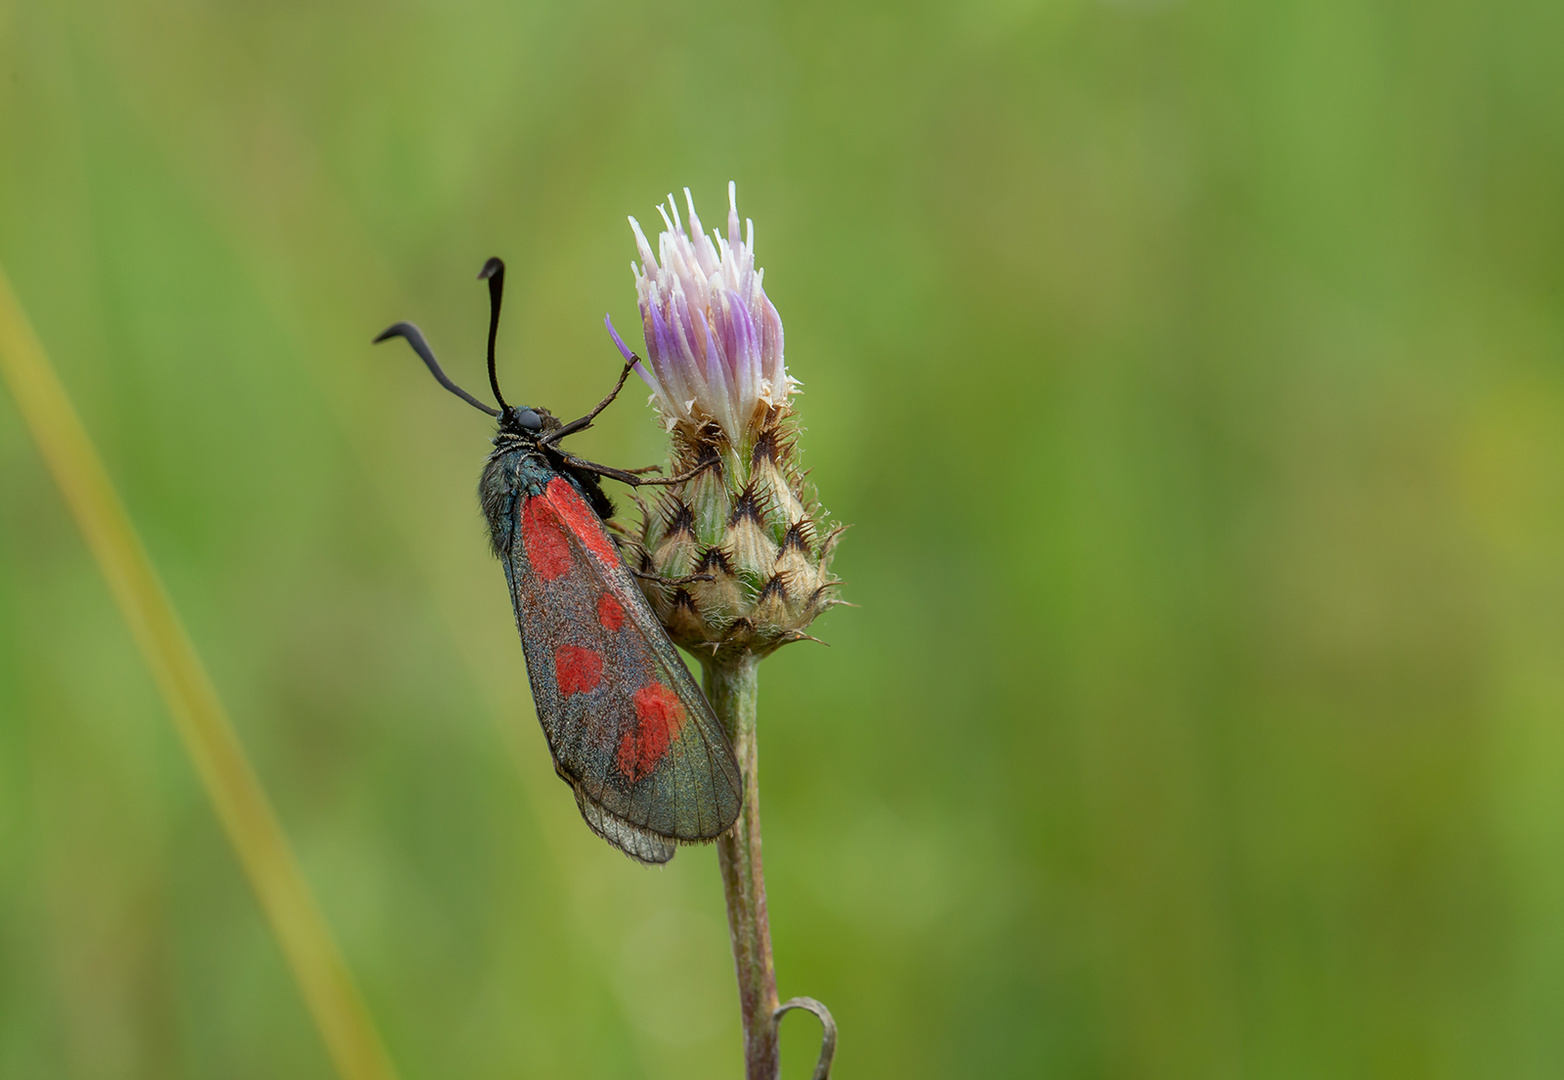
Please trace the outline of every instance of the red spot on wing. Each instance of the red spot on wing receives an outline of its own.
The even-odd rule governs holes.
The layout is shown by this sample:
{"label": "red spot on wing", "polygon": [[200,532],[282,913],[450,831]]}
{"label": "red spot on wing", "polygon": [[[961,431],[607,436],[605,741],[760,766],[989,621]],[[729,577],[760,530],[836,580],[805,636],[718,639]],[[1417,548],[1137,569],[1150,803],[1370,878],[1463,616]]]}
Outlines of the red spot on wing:
{"label": "red spot on wing", "polygon": [[541,497],[530,497],[522,505],[521,530],[529,564],[542,580],[551,581],[567,573],[572,569],[572,559],[560,514],[548,499]]}
{"label": "red spot on wing", "polygon": [[600,518],[590,509],[570,482],[562,477],[557,477],[548,483],[545,496],[566,525],[579,541],[601,558],[612,564],[619,563],[620,557],[608,535]]}
{"label": "red spot on wing", "polygon": [[591,691],[600,684],[604,660],[591,649],[573,645],[561,645],[555,652],[554,656],[556,680],[561,696],[566,697],[574,693]]}
{"label": "red spot on wing", "polygon": [[620,771],[633,782],[638,781],[653,771],[677,736],[686,718],[684,707],[675,693],[665,685],[654,683],[637,690],[633,697],[638,721],[636,727],[622,738],[615,761]]}
{"label": "red spot on wing", "polygon": [[622,607],[615,598],[608,593],[604,593],[599,600],[597,615],[600,624],[609,631],[615,632],[620,629],[624,621],[624,612]]}

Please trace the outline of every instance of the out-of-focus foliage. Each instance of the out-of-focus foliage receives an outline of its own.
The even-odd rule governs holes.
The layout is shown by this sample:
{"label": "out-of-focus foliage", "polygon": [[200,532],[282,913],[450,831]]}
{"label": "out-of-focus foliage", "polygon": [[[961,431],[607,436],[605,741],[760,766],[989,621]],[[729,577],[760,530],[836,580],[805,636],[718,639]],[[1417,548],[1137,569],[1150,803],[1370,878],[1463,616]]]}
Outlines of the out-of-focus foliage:
{"label": "out-of-focus foliage", "polygon": [[[0,3],[0,256],[98,443],[222,691],[405,1077],[713,1077],[739,1074],[737,1011],[713,853],[687,849],[662,873],[635,867],[586,832],[536,730],[500,572],[487,554],[473,493],[490,423],[437,388],[406,350],[367,342],[395,318],[417,319],[460,380],[478,390],[486,298],[472,276],[491,253],[510,263],[503,374],[511,398],[584,412],[618,372],[600,315],[636,327],[627,223],[685,183],[714,221],[735,178],[804,393],[805,458],[832,513],[855,524],[835,563],[854,601],[763,667],[762,742],[768,877],[781,992],[823,998],[842,1024],[841,1077],[1549,1077],[1564,1071],[1564,131],[1564,8],[1552,0],[803,3],[789,5],[53,3]],[[0,398],[0,1076],[326,1078],[326,1057],[125,631],[8,399]],[[660,456],[658,427],[633,393],[578,443],[597,459],[640,465]],[[784,1066],[803,1076],[817,1030],[795,1017],[784,1034]]]}

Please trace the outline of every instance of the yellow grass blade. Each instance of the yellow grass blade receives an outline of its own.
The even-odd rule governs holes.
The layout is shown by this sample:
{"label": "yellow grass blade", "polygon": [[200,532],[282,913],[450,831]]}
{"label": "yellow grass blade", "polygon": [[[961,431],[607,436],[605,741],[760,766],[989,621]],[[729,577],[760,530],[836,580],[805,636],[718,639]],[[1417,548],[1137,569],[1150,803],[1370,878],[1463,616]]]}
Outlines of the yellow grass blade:
{"label": "yellow grass blade", "polygon": [[266,796],[245,755],[220,700],[84,428],[4,274],[0,268],[0,370],[166,700],[183,743],[258,898],[339,1073],[346,1080],[391,1080],[396,1073]]}

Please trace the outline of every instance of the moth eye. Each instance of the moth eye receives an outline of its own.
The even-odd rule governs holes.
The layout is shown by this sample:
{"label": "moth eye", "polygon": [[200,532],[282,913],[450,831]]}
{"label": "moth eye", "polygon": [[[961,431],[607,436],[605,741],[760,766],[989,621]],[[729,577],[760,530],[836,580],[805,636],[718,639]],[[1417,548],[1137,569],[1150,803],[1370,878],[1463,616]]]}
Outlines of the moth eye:
{"label": "moth eye", "polygon": [[533,410],[529,408],[514,409],[515,422],[522,428],[531,431],[540,431],[543,425],[541,417]]}

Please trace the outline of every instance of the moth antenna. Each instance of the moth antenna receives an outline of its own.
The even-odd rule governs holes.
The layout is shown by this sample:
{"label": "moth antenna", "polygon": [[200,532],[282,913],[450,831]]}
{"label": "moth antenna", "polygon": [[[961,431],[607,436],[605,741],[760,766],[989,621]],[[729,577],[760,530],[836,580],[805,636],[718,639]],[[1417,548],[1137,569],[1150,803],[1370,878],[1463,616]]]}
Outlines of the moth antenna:
{"label": "moth antenna", "polygon": [[418,327],[410,322],[399,322],[390,327],[375,338],[373,343],[378,343],[393,337],[403,337],[426,365],[431,373],[442,386],[474,407],[492,416],[500,416],[499,411],[483,403],[454,383],[443,371]]}
{"label": "moth antenna", "polygon": [[488,372],[492,391],[503,412],[508,412],[510,408],[501,393],[497,381],[495,351],[498,325],[501,307],[505,269],[503,261],[497,257],[491,257],[485,263],[478,276],[479,280],[488,280],[491,307],[487,347]]}

